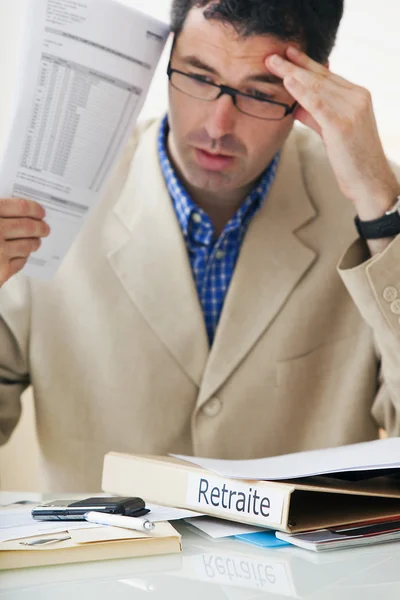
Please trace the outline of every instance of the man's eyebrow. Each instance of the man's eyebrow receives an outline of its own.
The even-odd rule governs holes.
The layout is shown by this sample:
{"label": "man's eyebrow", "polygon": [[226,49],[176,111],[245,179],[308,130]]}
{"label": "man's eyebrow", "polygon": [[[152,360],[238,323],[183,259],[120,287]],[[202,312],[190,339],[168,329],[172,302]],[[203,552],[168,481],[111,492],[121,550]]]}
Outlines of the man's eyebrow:
{"label": "man's eyebrow", "polygon": [[182,57],[183,63],[184,61],[187,65],[195,67],[200,69],[205,70],[215,75],[219,75],[219,73],[213,68],[205,63],[197,57],[192,55],[188,56]]}
{"label": "man's eyebrow", "polygon": [[[190,66],[204,70],[208,72],[217,76],[221,76],[220,75],[217,70],[210,66],[194,55],[182,57],[183,62]],[[270,73],[262,73],[258,74],[252,75],[245,80],[251,82],[256,82],[272,84],[279,85],[283,86],[283,82],[282,78]]]}
{"label": "man's eyebrow", "polygon": [[254,82],[266,83],[279,85],[283,85],[283,79],[273,74],[269,73],[261,73],[259,74],[253,75],[247,78],[247,81]]}

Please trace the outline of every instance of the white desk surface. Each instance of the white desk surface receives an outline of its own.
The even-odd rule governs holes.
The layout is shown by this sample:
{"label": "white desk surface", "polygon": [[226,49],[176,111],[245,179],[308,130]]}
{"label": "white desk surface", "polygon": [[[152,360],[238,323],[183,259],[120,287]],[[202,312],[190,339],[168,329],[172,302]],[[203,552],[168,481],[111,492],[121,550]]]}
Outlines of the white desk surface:
{"label": "white desk surface", "polygon": [[[0,572],[0,600],[139,600],[145,598],[155,600],[254,600],[261,598],[268,600],[290,598],[318,600],[400,600],[400,542],[384,544],[367,548],[351,549],[320,554],[292,547],[276,549],[260,549],[235,540],[209,540],[182,523],[176,526],[182,535],[183,549],[182,554],[47,567]],[[0,505],[22,499],[51,499],[30,494],[0,492]]]}

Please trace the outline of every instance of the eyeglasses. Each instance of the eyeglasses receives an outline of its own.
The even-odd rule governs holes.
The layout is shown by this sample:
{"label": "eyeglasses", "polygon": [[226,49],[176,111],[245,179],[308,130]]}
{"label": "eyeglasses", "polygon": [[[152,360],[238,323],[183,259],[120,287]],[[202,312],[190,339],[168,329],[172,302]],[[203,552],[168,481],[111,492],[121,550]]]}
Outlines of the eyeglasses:
{"label": "eyeglasses", "polygon": [[171,84],[174,88],[183,93],[194,98],[205,101],[214,101],[226,94],[230,96],[234,104],[239,111],[249,116],[264,120],[281,120],[293,113],[297,105],[297,101],[290,105],[265,98],[261,99],[225,85],[219,85],[206,81],[203,76],[199,75],[189,74],[172,68],[169,63],[167,71],[168,77]]}

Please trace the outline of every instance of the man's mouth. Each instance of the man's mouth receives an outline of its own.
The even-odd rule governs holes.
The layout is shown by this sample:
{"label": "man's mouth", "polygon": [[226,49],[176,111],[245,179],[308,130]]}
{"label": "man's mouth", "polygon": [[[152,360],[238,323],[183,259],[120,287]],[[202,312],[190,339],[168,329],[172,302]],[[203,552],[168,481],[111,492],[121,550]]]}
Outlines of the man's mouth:
{"label": "man's mouth", "polygon": [[201,167],[207,170],[214,171],[222,171],[226,169],[231,166],[235,159],[235,157],[231,155],[212,153],[205,150],[199,148],[195,148],[195,152],[197,161]]}

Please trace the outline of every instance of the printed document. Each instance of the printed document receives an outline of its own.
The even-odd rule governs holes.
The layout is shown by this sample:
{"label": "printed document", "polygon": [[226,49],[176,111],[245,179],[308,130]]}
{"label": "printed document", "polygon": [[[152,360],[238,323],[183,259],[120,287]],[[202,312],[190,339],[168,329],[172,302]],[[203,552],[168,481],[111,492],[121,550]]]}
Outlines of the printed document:
{"label": "printed document", "polygon": [[[34,536],[73,530],[88,529],[94,529],[102,526],[84,521],[40,521],[33,519],[31,512],[33,506],[22,506],[14,505],[0,509],[0,542]],[[146,503],[146,507],[150,509],[150,513],[145,517],[154,522],[172,521],[189,518],[195,522],[195,517],[202,517],[203,514],[192,511],[161,506],[154,504]]]}
{"label": "printed document", "polygon": [[186,518],[185,522],[201,531],[211,538],[216,539],[227,537],[231,537],[237,535],[241,535],[268,531],[268,529],[249,525],[242,523],[238,523],[222,519],[203,516],[199,518]]}
{"label": "printed document", "polygon": [[13,105],[14,112],[3,158],[0,163],[0,197],[21,197],[38,201],[46,211],[46,221],[51,229],[51,235],[43,240],[41,248],[31,256],[24,270],[25,274],[42,279],[50,279],[59,266],[91,210],[100,200],[108,177],[133,130],[169,33],[167,25],[113,0],[36,0],[29,3],[17,90]]}
{"label": "printed document", "polygon": [[0,509],[0,543],[2,542],[34,536],[39,536],[54,533],[64,532],[70,529],[93,528],[101,527],[95,524],[85,522],[73,521],[38,521],[34,519],[31,514],[31,507],[26,507],[14,506]]}
{"label": "printed document", "polygon": [[225,477],[252,480],[288,480],[324,474],[349,472],[400,469],[400,437],[381,440],[377,440],[333,448],[300,452],[291,454],[257,459],[243,460],[235,460],[204,458],[176,455],[171,455],[197,465]]}

